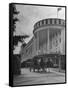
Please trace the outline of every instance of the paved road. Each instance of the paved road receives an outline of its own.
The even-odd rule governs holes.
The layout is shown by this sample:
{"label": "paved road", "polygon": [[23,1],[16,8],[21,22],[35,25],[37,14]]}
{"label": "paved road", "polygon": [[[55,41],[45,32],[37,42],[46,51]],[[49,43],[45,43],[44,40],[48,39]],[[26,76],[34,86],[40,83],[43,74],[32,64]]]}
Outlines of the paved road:
{"label": "paved road", "polygon": [[21,85],[26,85],[37,84],[41,84],[54,83],[60,83],[65,82],[65,73],[60,73],[53,70],[50,71],[52,72],[38,72],[40,73],[36,72],[30,72],[29,69],[23,69],[21,70],[22,74],[23,75],[20,75],[14,78],[14,86]]}

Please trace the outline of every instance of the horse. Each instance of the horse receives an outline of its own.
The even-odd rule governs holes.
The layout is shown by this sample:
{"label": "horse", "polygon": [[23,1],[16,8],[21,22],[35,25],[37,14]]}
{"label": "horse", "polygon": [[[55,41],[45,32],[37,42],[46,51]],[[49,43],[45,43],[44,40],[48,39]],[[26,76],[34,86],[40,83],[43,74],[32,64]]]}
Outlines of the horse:
{"label": "horse", "polygon": [[36,69],[39,73],[40,68],[40,64],[37,60],[36,58],[35,61],[34,59],[30,65],[30,73],[33,68],[34,73]]}
{"label": "horse", "polygon": [[33,60],[30,66],[30,73],[32,69],[35,73],[35,69],[36,70],[39,72],[41,68],[44,72],[45,71],[46,65],[46,63],[42,60],[44,59],[37,59]]}

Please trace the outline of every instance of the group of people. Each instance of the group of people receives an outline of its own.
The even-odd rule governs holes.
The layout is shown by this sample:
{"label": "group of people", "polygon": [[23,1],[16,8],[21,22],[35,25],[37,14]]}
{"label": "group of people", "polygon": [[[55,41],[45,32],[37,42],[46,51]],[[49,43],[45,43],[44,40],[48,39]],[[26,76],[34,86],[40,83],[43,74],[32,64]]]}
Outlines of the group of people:
{"label": "group of people", "polygon": [[40,64],[40,65],[44,71],[45,67],[46,69],[47,70],[45,71],[50,72],[50,70],[53,66],[53,63],[51,59],[49,57],[45,63],[43,59],[41,59]]}
{"label": "group of people", "polygon": [[41,59],[35,59],[33,62],[33,64],[31,68],[30,66],[30,71],[32,67],[35,72],[35,68],[36,69],[39,71],[41,68],[44,72],[46,68],[46,72],[50,72],[50,68],[54,67],[53,66],[53,63],[51,59],[49,57],[46,62],[42,59],[44,58],[39,58]]}

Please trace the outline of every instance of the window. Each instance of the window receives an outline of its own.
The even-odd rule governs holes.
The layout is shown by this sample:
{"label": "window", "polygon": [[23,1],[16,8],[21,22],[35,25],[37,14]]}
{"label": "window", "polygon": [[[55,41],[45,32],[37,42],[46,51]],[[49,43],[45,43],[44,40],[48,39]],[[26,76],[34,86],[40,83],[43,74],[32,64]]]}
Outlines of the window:
{"label": "window", "polygon": [[44,20],[42,20],[42,24],[44,24]]}
{"label": "window", "polygon": [[57,20],[55,18],[54,23],[57,24]]}
{"label": "window", "polygon": [[39,21],[39,25],[40,27],[40,23]]}
{"label": "window", "polygon": [[59,24],[61,24],[61,20],[59,18]]}
{"label": "window", "polygon": [[52,24],[52,19],[50,19],[50,24]]}
{"label": "window", "polygon": [[48,20],[46,18],[46,24],[48,24]]}

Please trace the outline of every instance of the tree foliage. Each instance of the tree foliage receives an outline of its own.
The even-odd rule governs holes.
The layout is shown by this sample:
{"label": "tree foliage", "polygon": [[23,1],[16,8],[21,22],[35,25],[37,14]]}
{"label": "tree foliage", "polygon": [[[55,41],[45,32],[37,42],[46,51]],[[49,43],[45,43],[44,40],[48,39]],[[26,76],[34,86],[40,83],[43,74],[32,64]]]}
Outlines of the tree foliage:
{"label": "tree foliage", "polygon": [[13,43],[15,46],[19,43],[17,42],[24,42],[24,39],[30,37],[28,35],[24,35],[22,36],[14,36],[13,39]]}
{"label": "tree foliage", "polygon": [[[19,19],[16,17],[14,17],[14,16],[19,14],[20,12],[16,10],[16,7],[14,3],[12,6],[13,13],[12,16],[13,23],[12,24],[13,28],[12,29],[14,34],[16,26],[17,25],[15,25],[17,21],[18,23]],[[25,35],[20,36],[22,35],[17,35],[13,36],[13,46],[15,46],[19,43],[17,42],[25,42],[24,39],[29,37],[29,36],[25,34]],[[23,46],[26,45],[25,43]],[[13,49],[14,49],[14,48],[13,47]]]}
{"label": "tree foliage", "polygon": [[[10,18],[9,16],[10,25],[9,23],[10,27],[10,31],[8,32],[10,32],[10,36],[9,36],[11,41],[10,46],[11,51],[10,54],[10,58],[13,58],[11,59],[10,60],[11,65],[10,69],[13,77],[13,74],[20,74],[21,62],[20,63],[21,58],[17,55],[13,54],[14,48],[15,50],[14,45],[15,47],[18,43],[19,42],[23,42],[21,43],[25,42],[24,39],[29,37],[29,36],[25,34],[26,35],[19,36],[21,35],[14,35],[14,34],[16,31],[16,22],[19,22],[19,18],[18,20],[17,16],[20,12],[16,10],[16,5],[14,4],[10,4],[10,12],[9,10],[10,14]],[[25,43],[21,46],[25,46],[27,44]],[[16,16],[15,17],[15,15],[16,15]]]}

